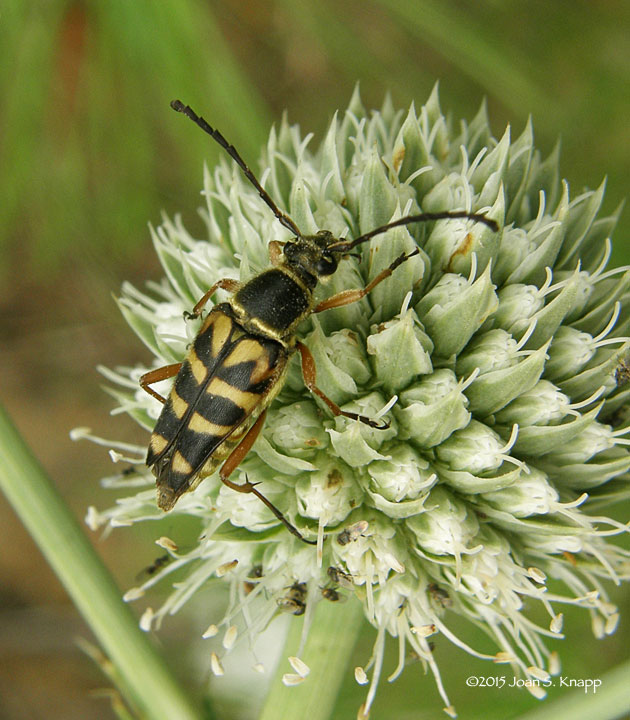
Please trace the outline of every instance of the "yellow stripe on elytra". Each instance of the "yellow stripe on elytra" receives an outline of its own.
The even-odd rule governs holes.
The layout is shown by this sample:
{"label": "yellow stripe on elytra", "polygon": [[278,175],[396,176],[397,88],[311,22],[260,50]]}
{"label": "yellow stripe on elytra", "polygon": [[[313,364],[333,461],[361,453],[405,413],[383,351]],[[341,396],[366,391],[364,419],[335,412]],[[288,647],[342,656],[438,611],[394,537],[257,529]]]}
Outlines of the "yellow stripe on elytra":
{"label": "yellow stripe on elytra", "polygon": [[176,473],[188,475],[193,472],[193,468],[179,451],[174,454],[171,467]]}
{"label": "yellow stripe on elytra", "polygon": [[275,371],[276,373],[277,363],[272,367],[270,363],[270,358],[266,352],[258,358],[250,376],[250,383],[255,384],[270,377]]}
{"label": "yellow stripe on elytra", "polygon": [[214,377],[207,386],[206,391],[209,394],[220,396],[230,400],[245,411],[248,411],[261,401],[261,395],[256,393],[252,393],[240,390],[217,377]]}
{"label": "yellow stripe on elytra", "polygon": [[233,326],[232,320],[222,312],[218,311],[210,314],[208,320],[212,319],[212,344],[211,351],[214,358],[218,356],[230,336]]}
{"label": "yellow stripe on elytra", "polygon": [[188,408],[188,403],[180,397],[177,393],[174,388],[171,391],[169,398],[173,412],[179,420],[183,417]]}
{"label": "yellow stripe on elytra", "polygon": [[250,383],[255,384],[268,377],[273,372],[274,368],[270,367],[270,363],[268,351],[258,340],[248,339],[242,339],[224,361],[224,367],[231,367],[242,363],[251,362],[255,363],[254,367],[250,375]]}
{"label": "yellow stripe on elytra", "polygon": [[245,338],[238,342],[229,355],[225,358],[224,365],[227,367],[246,362],[258,361],[261,356],[266,354],[264,349],[258,340],[250,339]]}
{"label": "yellow stripe on elytra", "polygon": [[205,381],[207,374],[207,369],[196,354],[194,348],[191,348],[188,356],[188,360],[192,373],[198,385],[201,385]]}
{"label": "yellow stripe on elytra", "polygon": [[232,426],[220,425],[210,422],[197,412],[194,412],[191,417],[188,426],[189,429],[195,432],[215,436],[222,437],[228,434],[232,430]]}
{"label": "yellow stripe on elytra", "polygon": [[155,455],[160,454],[167,446],[169,441],[161,435],[154,432],[150,440],[150,447]]}

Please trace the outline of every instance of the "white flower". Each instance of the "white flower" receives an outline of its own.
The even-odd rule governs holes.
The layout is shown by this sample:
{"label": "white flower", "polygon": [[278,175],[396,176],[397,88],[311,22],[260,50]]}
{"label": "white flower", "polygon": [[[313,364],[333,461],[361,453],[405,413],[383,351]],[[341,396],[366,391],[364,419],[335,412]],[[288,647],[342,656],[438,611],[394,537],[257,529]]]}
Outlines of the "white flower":
{"label": "white flower", "polygon": [[[185,552],[167,544],[169,560],[127,596],[136,598],[177,570],[184,569],[164,605],[143,618],[144,627],[154,627],[217,577],[232,589],[225,619],[207,618],[213,633],[223,638],[211,665],[215,673],[223,672],[219,656],[243,638],[254,639],[279,611],[298,615],[339,592],[363,604],[367,618],[377,629],[371,684],[362,714],[367,717],[379,679],[386,633],[409,645],[431,670],[449,714],[454,714],[426,637],[444,637],[477,656],[508,663],[523,677],[541,677],[559,668],[543,637],[560,633],[562,603],[588,608],[596,636],[615,630],[617,611],[608,601],[602,580],[618,583],[630,576],[628,553],[607,540],[628,527],[593,512],[605,500],[627,499],[626,474],[630,469],[625,408],[630,392],[617,370],[629,351],[628,269],[605,272],[613,219],[596,217],[604,189],[570,198],[567,183],[560,183],[554,157],[543,160],[533,147],[530,127],[513,143],[508,130],[498,142],[490,134],[484,108],[456,134],[441,113],[435,91],[419,112],[395,113],[390,103],[368,116],[356,92],[345,115],[335,118],[317,152],[285,121],[270,136],[260,177],[268,192],[306,234],[325,229],[350,238],[397,218],[419,211],[463,210],[484,213],[502,226],[500,233],[466,219],[403,226],[377,236],[341,265],[317,297],[364,285],[403,252],[421,249],[363,300],[310,317],[299,334],[316,359],[318,386],[343,409],[389,419],[389,430],[378,430],[345,418],[336,418],[305,389],[296,362],[269,413],[263,433],[233,477],[262,483],[264,493],[304,535],[319,539],[318,547],[301,544],[257,499],[222,486],[216,473],[178,501],[166,520],[175,530],[177,517],[194,516],[204,528],[199,543]],[[151,234],[167,277],[143,293],[125,284],[120,306],[129,323],[154,355],[153,367],[180,362],[200,323],[183,317],[210,286],[224,276],[245,280],[268,265],[268,242],[290,237],[236,166],[225,159],[205,177],[207,239],[193,239],[180,222],[167,220]],[[145,487],[106,511],[89,510],[91,528],[160,519],[143,448],[112,445],[133,468],[106,480],[109,486]],[[104,371],[122,410],[151,430],[162,406],[136,386],[143,369]],[[489,656],[469,647],[449,629],[453,612],[468,617],[494,640],[497,654]],[[539,602],[549,614],[550,631],[533,623],[526,600]],[[307,673],[297,660],[287,684],[305,681]],[[367,682],[366,668],[357,668],[358,682]]]}

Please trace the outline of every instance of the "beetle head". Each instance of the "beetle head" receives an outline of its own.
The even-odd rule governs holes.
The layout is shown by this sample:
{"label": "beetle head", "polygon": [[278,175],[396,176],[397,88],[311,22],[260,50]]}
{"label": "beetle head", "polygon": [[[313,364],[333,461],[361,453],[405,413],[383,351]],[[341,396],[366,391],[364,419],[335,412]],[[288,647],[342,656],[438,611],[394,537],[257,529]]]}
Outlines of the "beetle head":
{"label": "beetle head", "polygon": [[319,278],[333,274],[337,269],[341,253],[331,250],[330,246],[338,241],[330,231],[322,230],[314,235],[300,236],[294,240],[286,242],[283,248],[286,263],[308,280],[310,285],[314,285]]}

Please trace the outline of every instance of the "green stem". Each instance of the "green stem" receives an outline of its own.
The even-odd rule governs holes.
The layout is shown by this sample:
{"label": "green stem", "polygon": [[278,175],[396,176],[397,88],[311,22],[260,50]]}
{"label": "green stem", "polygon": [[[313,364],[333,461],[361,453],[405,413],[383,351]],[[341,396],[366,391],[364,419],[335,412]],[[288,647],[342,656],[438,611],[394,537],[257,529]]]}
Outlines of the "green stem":
{"label": "green stem", "polygon": [[153,720],[198,720],[201,716],[176,682],[163,660],[151,645],[147,636],[142,633],[132,612],[122,601],[120,592],[111,576],[90,544],[79,524],[11,422],[4,409],[0,405],[0,487],[64,586],[99,641],[121,680],[120,690],[132,707],[137,708],[141,716]]}
{"label": "green stem", "polygon": [[360,604],[351,598],[348,603],[319,602],[317,606],[304,650],[300,657],[310,668],[309,676],[299,686],[287,687],[281,682],[284,672],[293,672],[286,662],[286,658],[297,654],[303,623],[296,620],[292,622],[283,653],[260,716],[258,720],[276,720],[280,718],[308,718],[312,720],[328,720],[331,716],[341,683],[349,670],[350,660],[362,624],[363,612]]}

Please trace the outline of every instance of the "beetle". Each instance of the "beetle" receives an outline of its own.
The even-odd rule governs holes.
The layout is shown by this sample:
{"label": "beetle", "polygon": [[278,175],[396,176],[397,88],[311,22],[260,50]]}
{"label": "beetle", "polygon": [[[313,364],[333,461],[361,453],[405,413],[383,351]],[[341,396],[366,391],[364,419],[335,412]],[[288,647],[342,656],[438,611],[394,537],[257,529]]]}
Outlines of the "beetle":
{"label": "beetle", "polygon": [[[313,235],[304,235],[292,219],[281,211],[233,146],[215,129],[189,107],[175,99],[170,106],[189,118],[224,148],[280,222],[295,237],[285,242],[269,241],[270,266],[244,283],[228,278],[217,280],[186,316],[198,318],[207,303],[219,288],[232,293],[230,300],[211,307],[184,361],[146,372],[140,379],[140,386],[164,405],[151,436],[146,462],[156,477],[159,507],[166,511],[171,510],[181,495],[194,489],[200,481],[221,466],[219,476],[222,483],[240,493],[252,493],[262,501],[293,535],[312,545],[257,488],[253,482],[235,483],[230,476],[249,452],[262,428],[268,407],[283,385],[290,357],[297,351],[300,357],[305,386],[325,403],[334,416],[341,416],[360,421],[374,428],[384,429],[390,426],[358,414],[341,410],[317,385],[315,362],[308,348],[296,337],[298,326],[311,314],[354,303],[365,296],[419,250],[401,254],[363,288],[343,290],[318,303],[314,299],[314,291],[319,281],[331,276],[355,247],[392,228],[412,223],[455,218],[464,218],[484,223],[496,232],[498,224],[484,215],[462,211],[430,212],[407,216],[376,228],[351,240],[335,238],[330,231],[322,230]],[[150,385],[177,376],[168,398],[161,397]]]}

